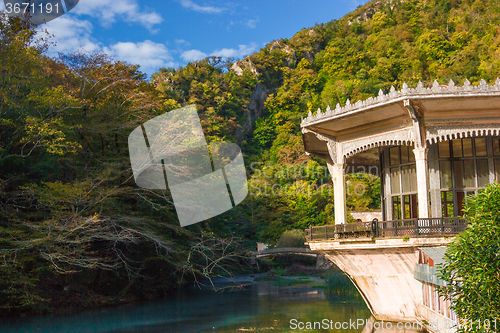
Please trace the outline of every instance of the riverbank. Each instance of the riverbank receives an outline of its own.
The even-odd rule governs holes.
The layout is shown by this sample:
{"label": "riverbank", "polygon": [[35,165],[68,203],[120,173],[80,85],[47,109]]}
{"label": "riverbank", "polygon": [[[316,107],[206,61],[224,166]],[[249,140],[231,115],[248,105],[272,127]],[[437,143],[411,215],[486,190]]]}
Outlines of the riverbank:
{"label": "riverbank", "polygon": [[[290,332],[290,320],[297,318],[304,320],[315,320],[326,318],[336,321],[347,320],[351,318],[369,318],[370,313],[363,301],[352,297],[341,299],[329,296],[325,293],[326,281],[318,276],[280,276],[278,280],[273,279],[265,280],[265,276],[270,277],[274,274],[248,274],[229,278],[213,279],[212,283],[219,292],[215,292],[208,280],[202,288],[191,286],[180,289],[163,299],[87,310],[72,314],[36,316],[32,317],[2,320],[0,324],[0,332],[83,332],[135,333],[148,332],[270,332]],[[293,281],[290,285],[279,283],[282,281]],[[237,288],[225,288],[231,286],[241,286]]]}
{"label": "riverbank", "polygon": [[17,317],[28,318],[35,316],[69,315],[92,309],[104,309],[137,304],[150,301],[167,301],[183,290],[191,288],[212,289],[223,292],[233,290],[243,289],[258,282],[269,281],[273,287],[279,288],[294,287],[312,288],[316,290],[321,290],[332,296],[348,295],[354,297],[360,297],[355,288],[346,276],[336,268],[328,270],[318,269],[310,265],[316,262],[305,258],[280,258],[280,260],[261,260],[261,268],[268,272],[255,272],[227,277],[215,277],[210,280],[198,278],[196,283],[194,280],[186,281],[181,285],[165,277],[148,280],[140,276],[128,281],[123,281],[123,277],[117,282],[115,277],[105,273],[98,275],[87,272],[72,276],[70,280],[57,276],[47,277],[41,285],[40,294],[43,298],[39,302],[40,306],[29,306],[19,311],[4,311],[2,318],[13,318]]}
{"label": "riverbank", "polygon": [[[143,276],[137,276],[129,281],[125,276],[118,277],[108,272],[100,272],[88,270],[68,276],[53,274],[46,274],[43,280],[38,282],[38,298],[23,307],[18,307],[14,309],[0,308],[0,318],[25,317],[44,315],[72,314],[90,309],[115,307],[127,304],[133,304],[142,302],[167,299],[182,290],[193,286],[214,285],[210,281],[197,276],[198,285],[193,277],[184,280],[182,284],[174,280],[156,273],[154,279],[148,279]],[[246,274],[247,279],[253,279],[249,276],[276,275],[275,270],[281,275],[286,269],[268,267],[269,273]],[[222,278],[213,278],[213,283],[219,283],[226,279],[240,279],[243,283],[244,274],[232,277]],[[300,265],[302,270],[298,273],[307,272],[307,269]],[[154,270],[162,271],[161,265]],[[289,266],[293,269],[294,265]]]}
{"label": "riverbank", "polygon": [[[0,321],[0,332],[29,333],[33,332],[46,333],[88,333],[92,332],[107,333],[158,333],[168,332],[201,333],[281,332],[304,331],[307,325],[317,325],[306,332],[379,333],[401,333],[394,324],[389,330],[387,325],[377,324],[363,300],[349,295],[342,297],[331,295],[325,292],[328,285],[328,280],[313,276],[282,276],[277,280],[264,280],[271,274],[248,274],[229,278],[213,279],[214,288],[210,288],[210,283],[201,288],[191,286],[175,292],[167,299],[133,303],[114,307],[92,309],[68,315],[48,315],[25,318],[9,319]],[[279,285],[279,281],[301,281],[290,285]],[[423,333],[422,330],[405,329],[405,333]],[[231,286],[241,285],[240,288],[225,288]]]}

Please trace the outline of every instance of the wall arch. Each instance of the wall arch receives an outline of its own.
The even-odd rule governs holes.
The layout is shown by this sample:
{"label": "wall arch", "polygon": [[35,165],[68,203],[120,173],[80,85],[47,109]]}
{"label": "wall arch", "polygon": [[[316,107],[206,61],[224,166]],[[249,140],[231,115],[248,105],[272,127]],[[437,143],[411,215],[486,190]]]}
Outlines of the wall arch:
{"label": "wall arch", "polygon": [[366,137],[360,139],[342,143],[342,148],[343,154],[346,159],[355,155],[363,152],[373,148],[380,147],[396,145],[414,145],[415,141],[412,129],[411,128],[407,128],[396,131],[389,132],[377,135]]}

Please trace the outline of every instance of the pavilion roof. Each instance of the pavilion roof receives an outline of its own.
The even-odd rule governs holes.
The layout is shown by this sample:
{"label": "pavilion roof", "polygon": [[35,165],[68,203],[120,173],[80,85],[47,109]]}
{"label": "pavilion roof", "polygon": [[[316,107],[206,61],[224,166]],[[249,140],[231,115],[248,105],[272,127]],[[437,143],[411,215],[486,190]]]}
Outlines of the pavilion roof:
{"label": "pavilion roof", "polygon": [[[413,128],[415,117],[426,129],[426,140],[431,143],[455,137],[474,135],[498,135],[500,131],[500,79],[496,78],[495,84],[489,85],[482,78],[478,85],[472,85],[467,78],[462,86],[457,86],[451,79],[447,85],[442,85],[435,80],[431,87],[426,88],[421,81],[415,88],[409,88],[406,82],[398,92],[393,85],[387,95],[381,89],[378,96],[358,101],[352,105],[349,100],[342,108],[339,103],[334,110],[328,106],[324,112],[320,108],[314,116],[310,111],[308,117],[302,120],[301,125],[305,151],[318,155],[329,154],[325,138],[332,140],[342,145],[342,153],[346,158],[365,151],[373,147],[378,147],[392,144],[397,145],[414,143],[414,139],[404,134],[402,138],[392,137],[390,133],[396,133]],[[459,128],[444,133],[449,126]],[[368,141],[361,146],[356,142],[361,140]]]}
{"label": "pavilion roof", "polygon": [[372,109],[376,109],[383,106],[408,99],[428,99],[458,97],[478,97],[496,95],[500,95],[500,78],[497,78],[495,84],[489,86],[484,79],[481,79],[479,85],[475,86],[471,85],[470,81],[467,78],[462,86],[456,86],[453,80],[449,81],[448,85],[442,85],[434,81],[432,87],[426,88],[420,80],[416,88],[409,88],[406,82],[403,84],[403,88],[397,92],[393,85],[387,95],[380,89],[377,97],[370,97],[365,100],[360,100],[351,105],[349,98],[342,108],[338,102],[334,110],[327,106],[325,112],[318,108],[317,113],[313,115],[311,110],[306,118],[302,119],[301,127],[306,127],[323,122],[350,116],[350,115]]}

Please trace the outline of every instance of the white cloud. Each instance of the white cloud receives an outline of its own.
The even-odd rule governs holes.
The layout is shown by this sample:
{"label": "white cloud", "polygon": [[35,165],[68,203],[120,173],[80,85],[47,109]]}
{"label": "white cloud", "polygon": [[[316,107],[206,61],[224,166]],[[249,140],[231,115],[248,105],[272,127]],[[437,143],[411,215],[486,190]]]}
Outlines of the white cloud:
{"label": "white cloud", "polygon": [[241,58],[247,55],[252,53],[257,50],[257,44],[255,43],[250,43],[252,44],[248,46],[246,45],[240,45],[239,44],[238,49],[228,48],[224,48],[220,50],[217,50],[211,53],[212,56],[233,57],[237,58]]}
{"label": "white cloud", "polygon": [[177,45],[184,45],[189,46],[190,44],[190,43],[183,39],[176,39],[174,40]]}
{"label": "white cloud", "polygon": [[0,3],[0,11],[4,11],[6,9],[3,1],[1,2]]}
{"label": "white cloud", "polygon": [[256,28],[257,25],[260,21],[259,17],[258,17],[254,19],[247,19],[240,21],[231,21],[230,20],[228,30],[229,28],[230,27],[236,25],[242,25],[252,29]]}
{"label": "white cloud", "polygon": [[252,29],[256,28],[256,25],[259,21],[259,19],[249,19],[244,21],[243,20],[243,25],[244,25]]}
{"label": "white cloud", "polygon": [[125,61],[131,64],[138,64],[141,66],[140,70],[151,75],[161,67],[175,67],[179,65],[171,60],[173,59],[167,47],[163,44],[154,42],[146,39],[145,41],[136,43],[128,42],[120,42],[103,48],[104,52],[115,57],[115,59]]}
{"label": "white cloud", "polygon": [[184,8],[192,10],[198,12],[203,13],[214,14],[219,13],[225,10],[225,8],[214,7],[208,6],[201,6],[196,4],[191,0],[179,0],[179,2]]}
{"label": "white cloud", "polygon": [[182,52],[180,56],[184,61],[190,62],[200,60],[208,56],[215,56],[228,57],[241,58],[256,51],[258,46],[256,43],[252,43],[249,45],[239,45],[238,49],[230,48],[225,48],[218,50],[216,50],[209,55],[199,50],[195,49],[190,50]]}
{"label": "white cloud", "polygon": [[49,51],[49,55],[56,56],[58,52],[65,53],[73,52],[80,48],[89,51],[95,51],[100,50],[99,42],[94,38],[91,35],[93,28],[93,24],[86,20],[80,20],[70,15],[64,15],[43,25],[38,29],[42,31],[46,30],[55,36],[50,40],[56,42],[55,46],[50,47]]}
{"label": "white cloud", "polygon": [[89,21],[83,20],[79,20],[71,15],[65,15],[55,20],[51,21],[40,27],[40,31],[46,29],[49,33],[54,35],[53,41],[57,44],[49,48],[48,54],[57,58],[58,52],[65,53],[75,52],[79,49],[92,52],[97,51],[103,51],[117,60],[125,61],[131,64],[137,64],[141,66],[140,70],[150,75],[161,67],[177,67],[179,64],[173,61],[172,55],[165,44],[157,43],[147,40],[135,43],[129,42],[119,42],[108,46],[104,46],[92,37],[93,26]]}
{"label": "white cloud", "polygon": [[184,51],[180,56],[184,61],[188,61],[189,62],[193,61],[200,60],[208,56],[207,54],[201,51],[194,49],[192,50]]}
{"label": "white cloud", "polygon": [[153,26],[162,22],[163,18],[157,13],[150,11],[144,11],[139,8],[139,6],[135,0],[122,0],[118,1],[108,0],[86,0],[84,1],[80,1],[72,12],[78,15],[88,15],[92,17],[98,18],[103,26],[107,27],[116,22],[117,17],[126,21],[142,25],[154,32],[152,29]]}

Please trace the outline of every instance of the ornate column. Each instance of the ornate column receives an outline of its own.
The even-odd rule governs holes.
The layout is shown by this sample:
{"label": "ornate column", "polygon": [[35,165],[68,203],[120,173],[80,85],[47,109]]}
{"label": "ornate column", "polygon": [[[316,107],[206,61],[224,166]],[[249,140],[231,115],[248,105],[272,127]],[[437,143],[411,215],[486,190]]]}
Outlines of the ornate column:
{"label": "ornate column", "polygon": [[333,163],[327,160],[328,169],[332,177],[333,184],[334,190],[334,200],[335,220],[335,224],[342,224],[347,223],[346,195],[345,176],[345,165],[342,163]]}
{"label": "ornate column", "polygon": [[433,218],[442,217],[441,195],[440,186],[439,160],[438,155],[438,145],[437,144],[429,146],[429,151],[427,155],[428,165],[429,182],[430,200],[430,213]]}
{"label": "ornate column", "polygon": [[387,167],[390,166],[390,158],[388,150],[383,154],[382,168],[381,177],[383,177],[383,187],[381,190],[383,198],[382,202],[383,220],[386,221],[390,221],[394,219],[393,214],[392,200],[391,191],[390,168]]}
{"label": "ornate column", "polygon": [[413,130],[415,141],[415,148],[413,152],[415,156],[416,163],[417,183],[417,192],[419,212],[419,218],[430,218],[429,209],[429,194],[428,165],[427,156],[428,150],[426,146],[426,132],[422,118],[418,111],[418,108],[414,107],[409,99],[404,101],[404,104],[413,122]]}
{"label": "ornate column", "polygon": [[343,155],[342,144],[337,141],[335,137],[327,137],[327,145],[330,158],[327,161],[327,165],[332,178],[334,190],[334,200],[335,220],[335,224],[343,224],[347,223],[346,193],[345,170],[344,156]]}
{"label": "ornate column", "polygon": [[428,170],[428,163],[427,158],[428,148],[418,147],[412,150],[414,151],[416,162],[417,184],[418,205],[419,213],[419,218],[429,218],[429,193]]}

